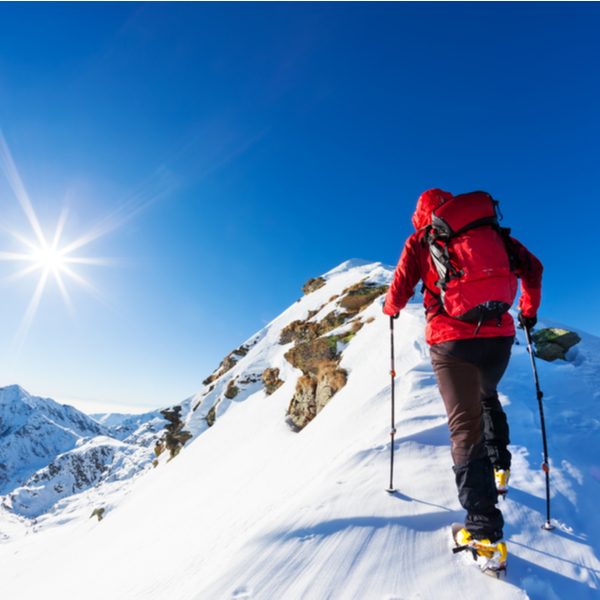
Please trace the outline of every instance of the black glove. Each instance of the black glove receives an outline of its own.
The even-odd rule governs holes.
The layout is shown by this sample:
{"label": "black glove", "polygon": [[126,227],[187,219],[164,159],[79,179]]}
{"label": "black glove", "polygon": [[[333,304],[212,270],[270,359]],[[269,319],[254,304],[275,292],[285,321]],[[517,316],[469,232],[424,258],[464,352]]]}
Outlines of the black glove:
{"label": "black glove", "polygon": [[525,316],[522,312],[518,312],[518,320],[523,329],[531,330],[536,324],[537,322],[537,316],[529,317]]}

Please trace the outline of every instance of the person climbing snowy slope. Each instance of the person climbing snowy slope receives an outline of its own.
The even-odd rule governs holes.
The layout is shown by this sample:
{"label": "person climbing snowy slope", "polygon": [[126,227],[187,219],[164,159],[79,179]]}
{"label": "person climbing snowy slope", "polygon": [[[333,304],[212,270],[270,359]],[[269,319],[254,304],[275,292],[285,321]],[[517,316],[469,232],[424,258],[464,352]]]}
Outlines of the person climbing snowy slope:
{"label": "person climbing snowy slope", "polygon": [[541,299],[542,264],[530,251],[497,224],[496,201],[483,191],[457,196],[439,189],[431,189],[420,195],[412,220],[416,231],[406,242],[385,300],[383,312],[390,317],[397,317],[412,296],[419,281],[423,281],[424,303],[427,318],[426,340],[430,347],[432,365],[447,412],[455,477],[460,504],[467,511],[464,526],[452,529],[457,545],[470,548],[485,558],[485,569],[498,572],[506,569],[506,545],[503,539],[503,516],[497,505],[499,494],[507,494],[511,462],[509,427],[497,393],[497,386],[507,368],[515,333],[513,318],[508,311],[516,295],[519,277],[522,293],[519,303],[519,322],[528,329],[534,326]]}

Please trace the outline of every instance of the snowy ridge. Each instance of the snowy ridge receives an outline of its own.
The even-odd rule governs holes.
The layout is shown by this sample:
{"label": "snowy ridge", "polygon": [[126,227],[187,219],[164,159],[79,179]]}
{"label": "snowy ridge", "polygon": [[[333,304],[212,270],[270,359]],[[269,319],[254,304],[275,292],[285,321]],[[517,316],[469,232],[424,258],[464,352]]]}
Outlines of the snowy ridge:
{"label": "snowy ridge", "polygon": [[[502,504],[509,558],[508,577],[500,581],[482,576],[469,555],[452,555],[449,526],[463,517],[454,486],[445,413],[435,382],[424,337],[424,314],[418,295],[406,308],[395,325],[397,421],[395,485],[400,492],[391,496],[384,491],[389,482],[390,426],[389,319],[381,314],[382,296],[360,314],[365,324],[343,348],[340,366],[348,372],[347,383],[303,430],[296,434],[286,422],[286,414],[300,374],[283,356],[293,345],[279,345],[281,330],[296,320],[320,320],[337,307],[335,296],[365,278],[374,283],[388,283],[394,269],[378,263],[350,261],[324,275],[327,284],[301,299],[249,340],[234,365],[181,405],[186,429],[195,435],[173,461],[165,451],[144,477],[112,481],[60,501],[34,524],[25,525],[0,507],[0,563],[4,568],[3,597],[16,599],[24,596],[64,599],[80,598],[82,588],[89,599],[318,599],[515,599],[598,598],[600,583],[600,522],[594,504],[600,490],[599,405],[600,339],[581,333],[582,342],[570,352],[567,362],[537,363],[544,397],[551,467],[553,533],[544,531],[545,495],[539,416],[529,357],[521,331],[500,391],[509,419],[514,459],[510,493]],[[267,396],[259,377],[267,368],[279,368],[283,386]],[[103,498],[104,520],[88,519],[92,509]],[[225,395],[232,381],[240,390],[232,399]],[[539,327],[556,324],[540,319]]]}
{"label": "snowy ridge", "polygon": [[10,491],[18,484],[25,481],[38,469],[46,466],[52,458],[75,447],[83,439],[106,434],[107,430],[94,420],[71,406],[59,404],[50,399],[44,399],[30,395],[17,385],[0,388],[0,494]]}
{"label": "snowy ridge", "polygon": [[36,517],[42,515],[62,499],[84,491],[93,486],[132,478],[152,460],[155,454],[145,448],[121,442],[110,437],[98,436],[80,446],[53,459],[48,466],[36,472],[23,487],[18,488],[8,495],[4,505],[17,515]]}
{"label": "snowy ridge", "polygon": [[[17,385],[0,389],[0,489],[4,494],[1,503],[4,509],[22,517],[37,518],[50,510],[57,512],[59,507],[69,512],[69,498],[86,490],[115,481],[122,481],[136,476],[149,466],[155,457],[154,444],[164,433],[165,421],[158,411],[140,415],[122,415],[112,427],[107,427],[71,406],[61,405],[51,399],[32,396]],[[103,492],[95,496],[105,496]]]}

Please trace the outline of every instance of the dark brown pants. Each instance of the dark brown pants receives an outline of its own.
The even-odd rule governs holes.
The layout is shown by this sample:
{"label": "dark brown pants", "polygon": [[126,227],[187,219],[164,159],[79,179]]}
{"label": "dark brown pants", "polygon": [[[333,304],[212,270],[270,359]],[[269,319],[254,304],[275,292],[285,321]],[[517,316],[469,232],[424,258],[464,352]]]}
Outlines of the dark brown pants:
{"label": "dark brown pants", "polygon": [[508,365],[513,341],[512,337],[478,338],[455,340],[433,345],[430,350],[433,368],[445,406],[448,417],[452,455],[460,504],[468,511],[465,523],[468,530],[474,537],[489,538],[494,541],[502,537],[503,520],[501,512],[495,507],[497,500],[493,468],[509,469],[511,456],[507,448],[509,441],[509,430],[505,414],[499,401],[496,388]]}
{"label": "dark brown pants", "polygon": [[510,465],[510,454],[506,447],[510,442],[506,417],[498,398],[497,387],[508,365],[512,345],[514,338],[510,337],[478,338],[455,340],[433,345],[430,350],[433,368],[446,409],[449,424],[452,455],[455,465],[489,455],[494,467],[508,469]]}

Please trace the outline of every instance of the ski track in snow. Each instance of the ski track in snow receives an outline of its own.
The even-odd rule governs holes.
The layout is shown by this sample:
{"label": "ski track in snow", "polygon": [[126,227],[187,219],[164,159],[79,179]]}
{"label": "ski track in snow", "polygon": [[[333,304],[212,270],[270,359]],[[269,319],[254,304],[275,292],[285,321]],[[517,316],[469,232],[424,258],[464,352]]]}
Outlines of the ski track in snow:
{"label": "ski track in snow", "polygon": [[[600,527],[595,506],[600,488],[600,453],[597,442],[600,425],[600,339],[581,332],[582,342],[569,356],[571,362],[537,363],[544,401],[551,470],[553,532],[545,532],[545,490],[539,415],[529,357],[522,332],[500,390],[510,423],[514,459],[508,500],[499,502],[506,520],[505,534],[509,551],[508,576],[499,580],[481,575],[468,553],[451,554],[450,524],[465,517],[456,497],[444,408],[435,382],[424,337],[424,316],[418,293],[395,323],[396,389],[395,495],[388,495],[390,449],[390,386],[389,319],[381,314],[382,297],[361,314],[364,321],[374,316],[345,348],[341,365],[349,371],[348,383],[304,430],[296,434],[285,424],[285,414],[299,374],[282,356],[291,346],[278,345],[281,328],[327,303],[315,320],[336,308],[329,298],[364,278],[383,284],[390,280],[392,267],[352,260],[325,275],[327,285],[303,298],[246,343],[251,349],[228,373],[183,404],[193,438],[173,462],[161,455],[158,467],[130,482],[113,482],[95,490],[94,503],[104,493],[107,516],[100,522],[88,518],[92,507],[85,493],[68,499],[34,525],[0,509],[0,575],[2,598],[87,599],[305,600],[527,599],[600,598]],[[279,367],[285,384],[269,397],[258,383],[250,383],[232,400],[223,400],[216,409],[216,424],[209,429],[205,417],[233,377],[262,373],[266,367]],[[540,319],[539,327],[561,325]]]}

